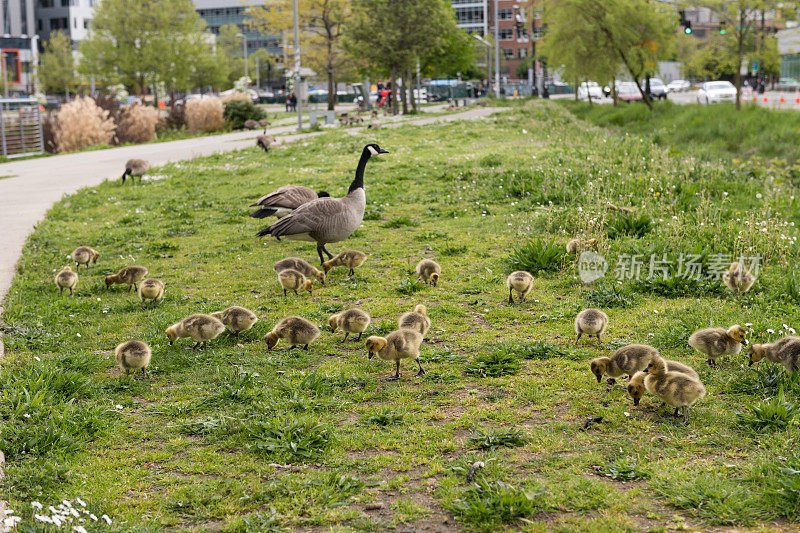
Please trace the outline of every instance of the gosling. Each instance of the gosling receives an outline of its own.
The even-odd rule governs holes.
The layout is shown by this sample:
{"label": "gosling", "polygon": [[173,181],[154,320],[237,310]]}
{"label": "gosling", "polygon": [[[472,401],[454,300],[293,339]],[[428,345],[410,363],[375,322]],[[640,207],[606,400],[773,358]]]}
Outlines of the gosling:
{"label": "gosling", "polygon": [[406,329],[402,329],[390,333],[385,337],[371,336],[366,341],[366,347],[368,351],[368,356],[371,360],[375,355],[384,360],[396,362],[396,374],[386,379],[389,381],[399,380],[400,376],[399,368],[401,359],[412,358],[418,363],[419,371],[416,375],[421,376],[425,374],[425,370],[423,369],[419,360],[420,353],[419,349],[423,339],[421,334],[415,331]]}
{"label": "gosling", "polygon": [[637,372],[645,369],[649,363],[652,357],[659,354],[658,350],[651,346],[640,344],[632,344],[617,349],[611,357],[600,357],[593,359],[590,363],[590,367],[598,382],[601,382],[603,375],[607,375],[611,378],[616,378],[626,374],[630,377]]}
{"label": "gosling", "polygon": [[146,369],[150,364],[152,352],[148,344],[144,342],[136,340],[131,340],[119,344],[115,349],[115,358],[121,370],[125,371],[127,377],[131,370],[142,369],[142,378],[146,377]]}
{"label": "gosling", "polygon": [[57,273],[54,279],[56,285],[59,290],[59,296],[63,296],[63,292],[65,289],[69,289],[71,295],[73,295],[73,291],[77,284],[79,279],[77,273],[73,271],[70,266],[65,266],[62,270]]}
{"label": "gosling", "polygon": [[746,331],[741,325],[734,325],[726,330],[723,328],[708,328],[696,331],[688,338],[688,344],[700,353],[707,356],[709,366],[713,367],[717,367],[716,359],[723,355],[735,355],[741,352],[742,343],[745,339]]}
{"label": "gosling", "polygon": [[328,261],[323,262],[322,266],[326,274],[334,267],[343,266],[349,268],[349,276],[354,276],[354,269],[362,265],[366,259],[367,255],[363,252],[355,250],[349,250],[339,254]]}
{"label": "gosling", "polygon": [[749,362],[750,367],[751,365],[765,359],[770,362],[781,364],[787,371],[792,372],[800,369],[800,338],[791,336],[786,336],[772,343],[764,344],[752,344],[748,350]]}
{"label": "gosling", "polygon": [[577,337],[575,343],[577,345],[580,338],[583,334],[590,336],[596,336],[598,340],[598,345],[601,341],[601,337],[608,325],[608,316],[603,312],[598,309],[592,308],[581,311],[576,317],[574,326]]}
{"label": "gosling", "polygon": [[252,328],[254,324],[258,321],[258,317],[251,311],[243,307],[237,306],[232,306],[224,310],[210,313],[211,316],[219,320],[237,337],[242,332],[247,331]]}
{"label": "gosling", "polygon": [[534,279],[532,275],[525,271],[515,271],[508,276],[507,281],[507,286],[509,290],[509,297],[508,304],[514,304],[513,293],[515,290],[519,296],[520,303],[524,301],[526,296],[532,291]]}
{"label": "gosling", "polygon": [[289,257],[275,263],[273,269],[277,274],[284,270],[291,269],[298,271],[308,278],[313,278],[318,280],[321,284],[325,284],[326,277],[325,274],[303,259],[295,257]]}
{"label": "gosling", "polygon": [[278,279],[283,289],[285,298],[287,295],[287,290],[293,290],[296,295],[300,294],[296,290],[304,288],[310,293],[312,292],[312,282],[305,277],[302,273],[293,269],[286,269],[278,273]]}
{"label": "gosling", "polygon": [[334,333],[339,327],[344,333],[344,337],[340,342],[345,342],[350,334],[358,334],[354,341],[360,341],[363,333],[367,328],[371,322],[371,318],[369,314],[362,310],[357,308],[353,308],[333,315],[328,320],[331,329]]}
{"label": "gosling", "polygon": [[419,332],[424,337],[431,325],[431,321],[427,314],[427,309],[425,305],[419,304],[415,306],[413,311],[403,314],[398,321],[398,325],[399,329],[406,329]]}
{"label": "gosling", "polygon": [[118,284],[125,284],[129,285],[129,290],[138,290],[138,283],[142,281],[148,272],[147,268],[142,266],[134,265],[121,268],[116,274],[110,275],[105,277],[105,284],[107,289],[113,285]]}
{"label": "gosling", "polygon": [[419,280],[436,287],[441,273],[441,268],[439,264],[432,260],[428,259],[423,259],[416,265],[415,272]]}
{"label": "gosling", "polygon": [[742,264],[738,262],[733,262],[730,266],[728,271],[723,274],[722,278],[725,285],[736,295],[747,292],[753,285],[755,281],[755,278],[751,272]]}
{"label": "gosling", "polygon": [[311,322],[303,318],[296,316],[290,316],[280,321],[270,332],[265,335],[265,340],[270,351],[281,338],[290,345],[289,350],[302,346],[304,350],[308,351],[309,344],[315,340],[320,334],[320,329]]}
{"label": "gosling", "polygon": [[218,319],[207,314],[193,314],[166,329],[165,333],[171,345],[179,338],[191,338],[197,342],[192,349],[197,349],[202,343],[202,349],[204,349],[209,341],[218,337],[225,329],[224,324]]}
{"label": "gosling", "polygon": [[71,255],[76,264],[76,268],[79,269],[80,265],[84,265],[88,270],[90,262],[95,265],[100,255],[98,251],[86,246],[80,246],[74,250]]}
{"label": "gosling", "polygon": [[707,394],[705,388],[698,379],[683,373],[674,371],[669,371],[665,362],[660,356],[656,355],[651,360],[646,370],[647,376],[644,381],[646,390],[659,398],[667,404],[675,408],[675,416],[679,415],[678,410],[682,411],[684,423],[688,423],[688,409]]}
{"label": "gosling", "polygon": [[598,250],[598,240],[594,238],[586,240],[576,238],[569,241],[566,245],[566,250],[568,253],[575,254],[592,249],[596,251]]}
{"label": "gosling", "polygon": [[161,280],[153,278],[148,278],[141,283],[138,289],[138,293],[142,303],[142,307],[144,310],[146,300],[152,300],[156,305],[161,302],[165,291],[164,283]]}
{"label": "gosling", "polygon": [[[628,394],[633,400],[634,406],[638,406],[641,398],[646,390],[644,383],[647,373],[640,371],[635,373],[628,383],[627,390]],[[671,360],[665,360],[668,372],[678,372],[699,380],[699,377],[696,371],[687,365]]]}

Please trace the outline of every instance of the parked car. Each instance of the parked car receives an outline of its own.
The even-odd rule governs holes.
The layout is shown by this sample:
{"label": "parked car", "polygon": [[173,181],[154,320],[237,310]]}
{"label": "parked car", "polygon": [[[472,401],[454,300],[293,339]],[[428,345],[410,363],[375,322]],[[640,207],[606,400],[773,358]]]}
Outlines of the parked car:
{"label": "parked car", "polygon": [[697,94],[697,102],[700,104],[709,104],[727,102],[735,102],[737,91],[731,82],[727,81],[713,81],[703,83]]}
{"label": "parked car", "polygon": [[650,78],[650,91],[649,96],[653,99],[666,99],[668,91],[667,87],[660,78]]}
{"label": "parked car", "polygon": [[687,80],[674,80],[667,84],[667,88],[669,92],[682,92],[687,91],[691,89],[691,84]]}
{"label": "parked car", "polygon": [[616,85],[617,96],[619,100],[629,103],[643,100],[642,94],[634,83],[627,82],[625,83],[621,83]]}
{"label": "parked car", "polygon": [[793,78],[785,77],[781,77],[776,85],[776,89],[788,91],[800,89],[800,82]]}
{"label": "parked car", "polygon": [[593,99],[599,99],[603,97],[603,92],[600,86],[595,82],[582,82],[578,89],[578,98],[583,99],[588,99],[589,95]]}

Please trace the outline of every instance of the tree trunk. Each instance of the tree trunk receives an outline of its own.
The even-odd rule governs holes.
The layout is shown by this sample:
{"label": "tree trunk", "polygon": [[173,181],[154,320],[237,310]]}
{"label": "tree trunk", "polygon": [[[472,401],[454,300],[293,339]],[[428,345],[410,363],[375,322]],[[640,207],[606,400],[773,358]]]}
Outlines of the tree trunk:
{"label": "tree trunk", "polygon": [[389,96],[391,103],[391,111],[393,115],[398,115],[398,110],[396,94],[397,72],[397,65],[393,64],[391,67],[391,72],[390,87]]}
{"label": "tree trunk", "polygon": [[740,112],[741,106],[741,87],[742,83],[741,72],[741,63],[742,63],[745,27],[745,13],[743,7],[740,11],[739,27],[737,35],[737,63],[735,67],[735,76],[734,76],[736,88],[736,110]]}
{"label": "tree trunk", "polygon": [[592,98],[590,90],[589,82],[587,79],[585,82],[586,85],[588,102],[591,107],[592,104]]}
{"label": "tree trunk", "polygon": [[336,99],[336,86],[335,82],[334,73],[330,65],[328,66],[327,73],[327,81],[328,91],[327,108],[329,111],[333,111],[335,107]]}
{"label": "tree trunk", "polygon": [[402,99],[402,111],[403,115],[407,115],[409,111],[408,106],[408,99],[407,94],[408,82],[406,78],[406,72],[402,72],[403,77],[403,81],[402,90],[398,93]]}
{"label": "tree trunk", "polygon": [[410,67],[407,69],[408,89],[407,93],[408,95],[408,100],[411,104],[413,111],[416,112],[417,110],[417,105],[416,101],[414,97],[414,88],[412,70]]}

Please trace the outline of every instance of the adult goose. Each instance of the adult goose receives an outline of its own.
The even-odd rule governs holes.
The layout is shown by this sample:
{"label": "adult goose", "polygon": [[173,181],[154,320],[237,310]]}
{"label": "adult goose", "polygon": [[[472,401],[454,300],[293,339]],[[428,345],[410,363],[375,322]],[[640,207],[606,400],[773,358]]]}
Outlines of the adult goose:
{"label": "adult goose", "polygon": [[369,159],[373,156],[389,152],[374,144],[368,144],[364,148],[353,180],[346,196],[339,198],[319,198],[304,204],[258,233],[259,236],[270,235],[276,237],[284,237],[291,240],[301,240],[317,243],[317,250],[321,263],[324,263],[323,251],[329,259],[334,257],[325,247],[326,244],[346,240],[362,223],[366,202],[363,180],[364,170]]}
{"label": "adult goose", "polygon": [[299,207],[304,204],[322,197],[327,197],[331,196],[325,191],[315,192],[311,189],[304,186],[290,185],[280,187],[274,191],[263,196],[249,207],[259,207],[250,214],[251,217],[261,219],[271,216],[275,216],[279,218],[286,216]]}

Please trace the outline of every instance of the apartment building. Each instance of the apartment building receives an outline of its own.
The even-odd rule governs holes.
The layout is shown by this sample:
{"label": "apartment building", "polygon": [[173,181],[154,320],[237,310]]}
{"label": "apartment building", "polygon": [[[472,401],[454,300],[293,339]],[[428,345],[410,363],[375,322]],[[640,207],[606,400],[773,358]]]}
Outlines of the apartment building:
{"label": "apartment building", "polygon": [[75,49],[78,42],[86,38],[93,16],[93,9],[100,0],[35,0],[36,33],[40,36],[42,42],[49,40],[51,33],[58,31],[65,33],[71,40]]}
{"label": "apartment building", "polygon": [[2,79],[8,83],[8,94],[31,94],[33,90],[33,75],[38,56],[38,38],[35,27],[34,0],[0,0],[0,26],[3,30],[0,39],[0,60]]}
{"label": "apartment building", "polygon": [[280,35],[265,35],[250,29],[244,20],[248,18],[247,11],[250,6],[264,6],[263,0],[193,0],[198,14],[204,19],[208,27],[208,31],[215,35],[219,34],[220,27],[227,25],[236,25],[246,38],[248,53],[252,53],[259,49],[265,49],[271,54],[278,56],[282,55]]}

